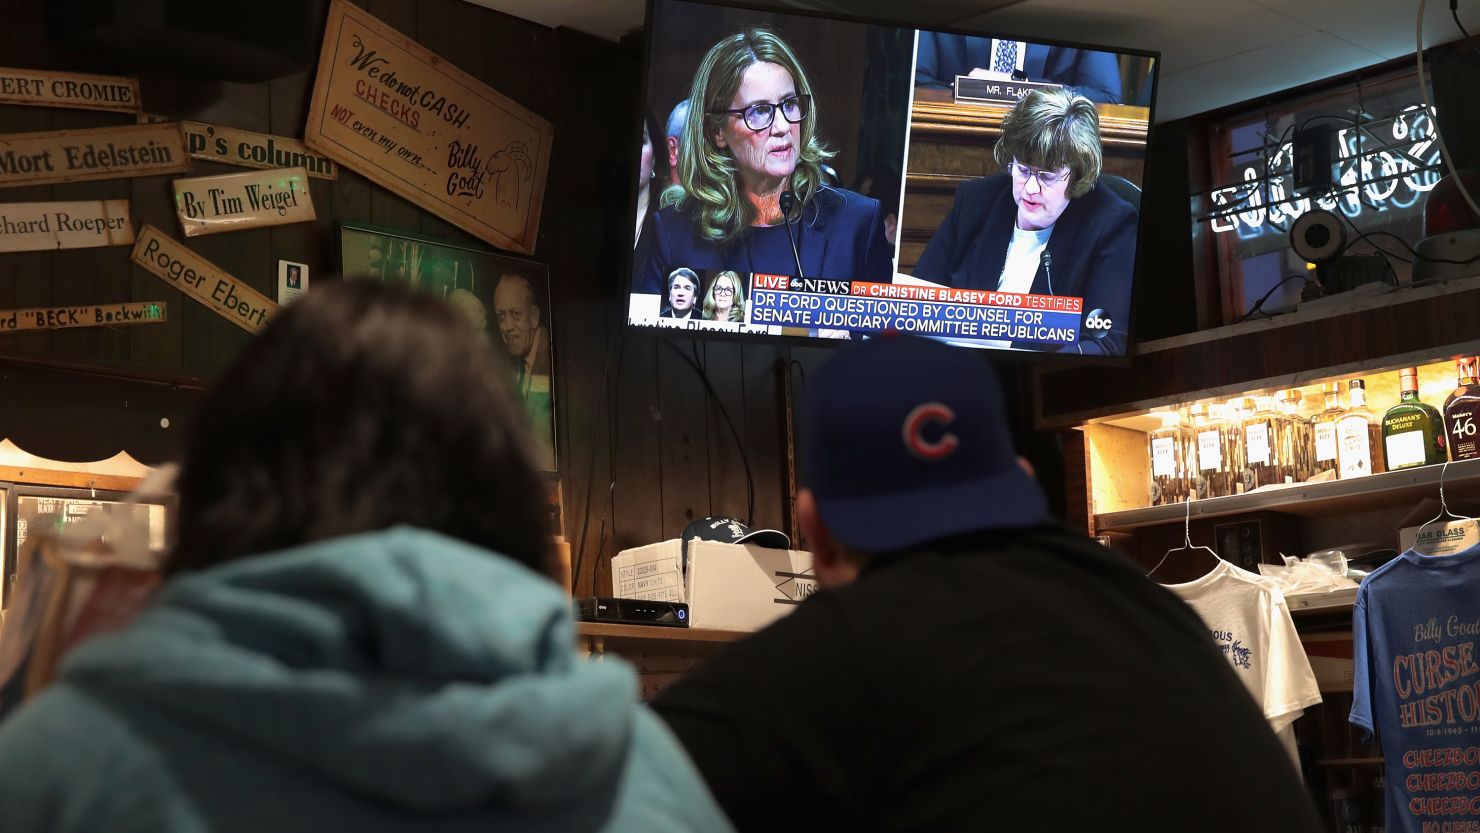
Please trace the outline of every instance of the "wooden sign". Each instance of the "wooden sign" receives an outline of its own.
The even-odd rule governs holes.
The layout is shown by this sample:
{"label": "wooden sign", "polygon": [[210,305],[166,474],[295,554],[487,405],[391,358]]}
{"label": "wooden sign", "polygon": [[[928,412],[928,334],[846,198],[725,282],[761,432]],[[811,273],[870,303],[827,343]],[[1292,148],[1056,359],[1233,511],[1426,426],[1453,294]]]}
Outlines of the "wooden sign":
{"label": "wooden sign", "polygon": [[257,291],[166,235],[151,225],[145,224],[140,231],[130,259],[134,263],[243,329],[254,333],[262,329],[278,309],[277,305]]}
{"label": "wooden sign", "polygon": [[167,309],[164,301],[152,301],[96,305],[0,310],[0,334],[13,332],[88,327],[106,327],[166,323]]}
{"label": "wooden sign", "polygon": [[188,171],[191,163],[186,151],[182,129],[178,122],[29,133],[0,133],[0,187],[10,187],[179,173]]}
{"label": "wooden sign", "polygon": [[132,78],[51,71],[0,67],[0,103],[60,108],[136,113],[140,106],[137,80]]}
{"label": "wooden sign", "polygon": [[550,124],[345,0],[334,0],[330,8],[304,142],[419,206],[495,245],[528,254],[534,250],[553,132]]}
{"label": "wooden sign", "polygon": [[331,158],[314,152],[300,141],[295,139],[186,120],[182,124],[185,132],[188,152],[192,158],[209,160],[242,167],[262,169],[304,167],[311,177],[330,180],[338,180],[337,166]]}
{"label": "wooden sign", "polygon": [[0,204],[0,252],[40,251],[124,245],[134,243],[128,200],[91,201]]}
{"label": "wooden sign", "polygon": [[308,175],[303,167],[174,180],[173,186],[177,210],[185,236],[189,237],[266,226],[312,221],[317,219],[308,189]]}

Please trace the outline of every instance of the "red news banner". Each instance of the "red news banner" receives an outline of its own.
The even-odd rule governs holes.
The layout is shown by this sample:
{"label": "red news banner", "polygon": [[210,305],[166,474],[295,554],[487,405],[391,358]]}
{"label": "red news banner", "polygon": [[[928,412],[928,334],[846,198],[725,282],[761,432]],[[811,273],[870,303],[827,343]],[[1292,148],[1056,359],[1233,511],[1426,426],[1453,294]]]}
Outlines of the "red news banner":
{"label": "red news banner", "polygon": [[1027,341],[1058,345],[1078,342],[1083,308],[1082,298],[987,291],[960,288],[796,278],[776,275],[754,274],[751,281],[750,324],[871,332],[890,330],[951,338],[1002,341]]}

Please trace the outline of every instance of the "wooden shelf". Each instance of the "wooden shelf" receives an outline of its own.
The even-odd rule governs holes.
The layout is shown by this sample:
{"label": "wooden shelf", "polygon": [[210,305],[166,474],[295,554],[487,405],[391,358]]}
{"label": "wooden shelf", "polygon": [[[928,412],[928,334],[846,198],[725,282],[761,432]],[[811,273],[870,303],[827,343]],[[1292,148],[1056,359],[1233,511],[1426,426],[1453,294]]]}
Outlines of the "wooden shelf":
{"label": "wooden shelf", "polygon": [[583,639],[626,640],[673,643],[723,643],[737,641],[749,635],[745,632],[677,627],[578,622],[576,626],[577,636]]}
{"label": "wooden shelf", "polygon": [[[1137,528],[1183,522],[1189,512],[1192,519],[1209,519],[1262,511],[1270,511],[1301,516],[1327,516],[1419,501],[1424,498],[1437,498],[1442,465],[1432,465],[1354,479],[1292,485],[1243,495],[1193,501],[1189,504],[1167,505],[1099,514],[1094,517],[1096,531],[1126,532]],[[1449,463],[1444,481],[1450,496],[1480,492],[1480,460]]]}

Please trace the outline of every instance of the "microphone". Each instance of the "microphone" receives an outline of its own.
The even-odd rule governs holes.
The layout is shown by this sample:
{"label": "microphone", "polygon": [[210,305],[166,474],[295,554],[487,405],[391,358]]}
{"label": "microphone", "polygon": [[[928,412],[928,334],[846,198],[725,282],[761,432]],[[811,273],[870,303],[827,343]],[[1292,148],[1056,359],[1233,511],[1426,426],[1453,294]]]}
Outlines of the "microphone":
{"label": "microphone", "polygon": [[791,211],[795,204],[795,196],[790,189],[781,192],[779,205],[783,213],[784,223],[793,254],[797,278],[805,279],[800,259],[797,241],[792,232],[791,225]]}
{"label": "microphone", "polygon": [[1051,271],[1051,253],[1045,248],[1042,252],[1040,258],[1041,262],[1046,278],[1048,291],[1051,296],[1056,294],[1052,286]]}

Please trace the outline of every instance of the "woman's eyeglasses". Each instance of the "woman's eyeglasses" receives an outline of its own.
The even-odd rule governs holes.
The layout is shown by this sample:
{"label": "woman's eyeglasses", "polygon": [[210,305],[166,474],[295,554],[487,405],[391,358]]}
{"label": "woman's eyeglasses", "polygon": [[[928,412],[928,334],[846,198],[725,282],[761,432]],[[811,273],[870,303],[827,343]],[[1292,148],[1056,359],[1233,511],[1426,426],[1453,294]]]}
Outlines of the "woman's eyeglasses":
{"label": "woman's eyeglasses", "polygon": [[798,124],[804,121],[809,115],[811,95],[798,95],[785,98],[780,103],[759,102],[742,109],[715,111],[709,115],[738,115],[742,117],[747,127],[753,131],[759,132],[771,128],[778,110],[789,124]]}
{"label": "woman's eyeglasses", "polygon": [[735,289],[730,286],[716,286],[713,290],[714,295],[732,295],[735,293]]}
{"label": "woman's eyeglasses", "polygon": [[1070,172],[1066,171],[1058,173],[1035,169],[1021,164],[1014,160],[1009,166],[1015,179],[1024,183],[1030,178],[1036,179],[1040,189],[1045,189],[1060,184],[1068,179]]}

